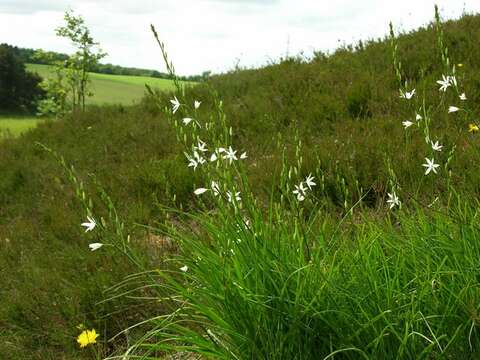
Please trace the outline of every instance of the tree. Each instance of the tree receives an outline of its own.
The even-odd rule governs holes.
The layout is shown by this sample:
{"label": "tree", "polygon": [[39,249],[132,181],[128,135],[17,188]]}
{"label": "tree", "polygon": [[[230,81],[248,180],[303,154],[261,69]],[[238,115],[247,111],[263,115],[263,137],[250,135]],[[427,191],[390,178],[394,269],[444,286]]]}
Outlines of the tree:
{"label": "tree", "polygon": [[44,79],[40,85],[47,95],[45,98],[38,102],[37,111],[37,115],[44,115],[61,117],[71,110],[71,107],[68,101],[69,91],[69,87],[66,80],[66,73],[67,71],[65,67],[66,60],[60,61],[54,52],[46,52],[38,49],[32,57],[34,61],[53,65],[52,70],[55,75]]}
{"label": "tree", "polygon": [[38,74],[31,73],[26,71],[24,63],[16,53],[14,48],[6,44],[0,44],[0,109],[11,111],[25,110],[30,111],[35,108],[35,103],[45,94],[39,85],[42,79]]}
{"label": "tree", "polygon": [[74,16],[73,11],[67,11],[64,16],[66,25],[56,29],[57,36],[68,38],[77,50],[77,51],[66,60],[64,64],[65,70],[65,76],[70,88],[73,110],[85,110],[85,98],[93,95],[89,90],[89,76],[88,71],[96,66],[101,59],[107,55],[97,47],[99,44],[94,41],[85,23],[84,19],[80,16]]}
{"label": "tree", "polygon": [[210,78],[211,72],[212,71],[203,71],[201,77],[203,81],[204,81],[208,80],[209,76]]}

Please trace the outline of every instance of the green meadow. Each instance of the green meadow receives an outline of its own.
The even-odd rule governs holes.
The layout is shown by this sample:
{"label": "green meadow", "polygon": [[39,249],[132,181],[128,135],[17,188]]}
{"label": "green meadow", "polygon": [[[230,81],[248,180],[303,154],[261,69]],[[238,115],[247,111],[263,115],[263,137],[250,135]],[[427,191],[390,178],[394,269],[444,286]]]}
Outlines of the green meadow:
{"label": "green meadow", "polygon": [[3,134],[3,136],[18,136],[32,128],[36,127],[38,123],[43,120],[33,116],[7,115],[0,115],[0,134]]}
{"label": "green meadow", "polygon": [[[141,100],[145,93],[145,84],[149,85],[152,88],[164,91],[173,90],[173,85],[171,80],[151,78],[152,77],[133,76],[113,75],[90,73],[91,85],[94,96],[87,99],[87,103],[91,105],[119,104],[124,105],[131,105]],[[48,78],[54,76],[52,67],[48,65],[32,64],[27,64],[27,70],[38,73],[41,77]]]}

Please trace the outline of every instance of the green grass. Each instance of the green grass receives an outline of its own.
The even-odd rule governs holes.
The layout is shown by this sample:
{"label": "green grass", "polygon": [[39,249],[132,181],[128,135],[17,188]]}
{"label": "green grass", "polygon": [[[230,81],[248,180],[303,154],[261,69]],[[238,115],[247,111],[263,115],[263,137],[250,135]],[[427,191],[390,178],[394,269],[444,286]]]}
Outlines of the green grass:
{"label": "green grass", "polygon": [[2,133],[7,136],[12,136],[16,137],[27,131],[36,127],[43,120],[38,118],[34,116],[6,115],[0,115],[0,134]]}
{"label": "green grass", "polygon": [[[144,282],[175,293],[182,306],[174,311],[170,318],[152,319],[152,328],[158,329],[136,349],[139,354],[154,356],[164,351],[183,349],[202,354],[208,354],[215,359],[354,359],[476,359],[480,354],[478,313],[480,301],[477,274],[480,251],[480,232],[473,220],[478,214],[477,203],[466,205],[465,199],[461,199],[446,213],[424,213],[420,208],[410,212],[396,212],[386,221],[364,216],[360,224],[344,223],[338,232],[336,220],[328,219],[330,214],[320,213],[318,225],[296,218],[293,213],[278,207],[263,214],[255,207],[244,206],[241,217],[230,211],[225,204],[217,203],[214,216],[210,213],[188,216],[185,223],[170,230],[171,235],[181,246],[183,255],[175,258],[173,271],[160,274],[156,280]],[[189,267],[184,275],[178,269],[185,264]],[[245,225],[244,216],[250,220],[249,226]]]}
{"label": "green grass", "polygon": [[[173,82],[170,80],[147,77],[127,76],[90,73],[93,97],[87,99],[87,103],[93,105],[115,104],[130,105],[140,100],[145,95],[145,84],[161,91],[168,91],[173,89]],[[48,65],[32,64],[27,64],[27,70],[36,72],[44,78],[48,78],[55,75],[52,72],[52,67]]]}

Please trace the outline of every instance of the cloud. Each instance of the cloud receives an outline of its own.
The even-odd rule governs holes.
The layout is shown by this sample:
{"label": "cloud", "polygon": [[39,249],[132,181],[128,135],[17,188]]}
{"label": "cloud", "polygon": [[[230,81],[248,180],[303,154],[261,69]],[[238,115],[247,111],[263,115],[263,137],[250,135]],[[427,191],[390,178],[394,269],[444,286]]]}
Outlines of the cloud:
{"label": "cloud", "polygon": [[149,29],[149,24],[153,23],[166,45],[170,57],[174,62],[179,74],[195,74],[209,69],[215,72],[229,70],[240,57],[242,66],[258,66],[287,53],[296,54],[303,50],[307,56],[314,50],[330,51],[338,47],[338,41],[350,43],[363,39],[382,37],[388,32],[388,22],[392,21],[396,28],[413,29],[433,19],[433,2],[438,3],[445,18],[459,17],[465,4],[466,11],[480,11],[480,0],[404,0],[395,2],[380,0],[334,0],[325,7],[325,2],[308,0],[86,0],[0,0],[0,41],[26,47],[41,48],[63,52],[71,52],[69,41],[55,36],[54,28],[63,24],[63,12],[70,7],[74,9],[76,14],[83,16],[95,39],[110,56],[105,61],[127,66],[154,68],[165,71],[158,48]]}
{"label": "cloud", "polygon": [[105,0],[101,1],[95,0],[0,0],[0,12],[14,14],[32,14],[43,11],[54,11],[63,12],[71,8],[75,9],[90,5],[90,6],[105,10],[111,13],[120,14],[148,14],[154,12],[172,10],[169,6],[170,2],[160,4],[160,2],[155,0],[141,0],[137,1],[125,0]]}
{"label": "cloud", "polygon": [[203,1],[210,2],[216,2],[221,3],[230,4],[255,5],[261,5],[259,6],[270,5],[279,4],[281,0],[205,0]]}
{"label": "cloud", "polygon": [[42,11],[63,11],[67,9],[69,5],[69,1],[65,0],[2,0],[0,3],[0,12],[14,14],[31,14]]}
{"label": "cloud", "polygon": [[[160,12],[172,12],[174,9],[171,1],[145,0],[139,0],[135,1],[129,0],[105,0],[101,1],[95,0],[76,0],[74,3],[80,7],[86,5],[91,5],[92,8],[102,9],[115,14],[135,15],[150,14]],[[178,0],[178,3],[182,3],[182,0]]]}

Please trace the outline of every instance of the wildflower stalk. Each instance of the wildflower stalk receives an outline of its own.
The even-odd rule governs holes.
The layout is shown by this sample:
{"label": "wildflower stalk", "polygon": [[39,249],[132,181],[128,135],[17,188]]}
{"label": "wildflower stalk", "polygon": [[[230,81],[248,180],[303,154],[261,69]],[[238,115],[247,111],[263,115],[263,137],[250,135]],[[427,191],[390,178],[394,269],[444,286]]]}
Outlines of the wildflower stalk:
{"label": "wildflower stalk", "polygon": [[393,66],[396,77],[400,88],[403,86],[402,75],[402,64],[398,56],[398,43],[397,43],[394,31],[392,22],[389,23],[390,35],[390,42],[392,57]]}
{"label": "wildflower stalk", "polygon": [[445,73],[449,74],[451,70],[450,65],[450,60],[448,54],[448,48],[445,44],[444,39],[444,33],[439,11],[438,7],[435,3],[434,9],[435,7],[435,27],[437,35],[437,41],[440,52],[442,63],[444,67]]}
{"label": "wildflower stalk", "polygon": [[176,89],[178,93],[184,95],[184,88],[181,86],[177,76],[175,72],[175,69],[173,64],[174,63],[169,60],[168,55],[166,51],[164,43],[161,41],[155,28],[153,24],[151,24],[151,30],[153,34],[155,39],[161,50],[162,56],[168,72],[170,76],[174,83]]}

